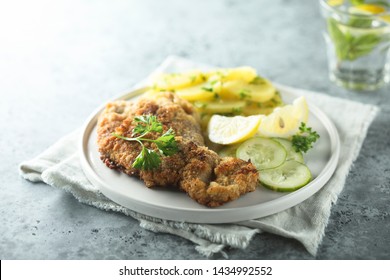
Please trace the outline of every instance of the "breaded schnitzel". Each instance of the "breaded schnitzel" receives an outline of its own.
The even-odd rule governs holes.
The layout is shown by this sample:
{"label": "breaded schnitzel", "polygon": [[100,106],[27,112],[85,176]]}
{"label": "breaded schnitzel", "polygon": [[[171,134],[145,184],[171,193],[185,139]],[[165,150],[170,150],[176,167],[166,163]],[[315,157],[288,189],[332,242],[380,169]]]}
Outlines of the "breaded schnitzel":
{"label": "breaded schnitzel", "polygon": [[[211,207],[215,207],[236,199],[248,192],[254,191],[258,180],[258,172],[252,163],[235,158],[220,158],[216,153],[205,146],[199,122],[199,116],[193,105],[170,92],[161,92],[150,96],[145,96],[136,101],[116,101],[108,104],[100,116],[98,122],[98,145],[102,160],[108,167],[119,170],[129,175],[138,177],[145,182],[147,187],[156,187],[173,186],[185,191],[190,197],[199,203]],[[170,156],[162,157],[160,166],[153,170],[144,170],[133,167],[133,162],[142,149],[139,143],[126,141],[114,136],[112,132],[126,137],[131,137],[135,126],[134,117],[149,115],[156,116],[158,121],[162,124],[164,133],[171,128],[175,133],[175,137],[178,147],[178,152]],[[156,144],[149,142],[143,144],[149,149],[157,150]],[[158,137],[157,133],[153,132],[147,136],[154,139]]]}

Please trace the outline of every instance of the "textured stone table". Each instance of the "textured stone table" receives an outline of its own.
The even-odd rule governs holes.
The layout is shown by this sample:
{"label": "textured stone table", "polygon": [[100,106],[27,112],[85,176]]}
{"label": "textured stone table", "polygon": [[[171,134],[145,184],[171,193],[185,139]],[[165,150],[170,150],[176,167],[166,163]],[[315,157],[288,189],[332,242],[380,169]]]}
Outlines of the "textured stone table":
{"label": "textured stone table", "polygon": [[[191,242],[168,234],[158,234],[141,229],[135,220],[116,213],[106,212],[78,203],[71,195],[42,184],[31,184],[18,176],[17,167],[20,162],[36,155],[65,134],[79,127],[92,110],[104,101],[129,88],[155,68],[166,56],[173,54],[224,67],[253,65],[260,73],[276,82],[367,103],[379,105],[381,111],[369,130],[361,152],[350,172],[345,187],[333,209],[323,242],[316,258],[321,259],[390,259],[390,218],[389,214],[390,190],[390,88],[370,93],[347,92],[328,82],[325,50],[320,31],[321,23],[317,2],[312,0],[298,1],[207,1],[203,0],[179,1],[128,1],[113,1],[9,1],[0,11],[0,124],[1,128],[0,147],[1,154],[0,169],[0,259],[202,259]],[[299,242],[268,234],[256,236],[246,251],[231,249],[227,251],[231,259],[313,259]]]}

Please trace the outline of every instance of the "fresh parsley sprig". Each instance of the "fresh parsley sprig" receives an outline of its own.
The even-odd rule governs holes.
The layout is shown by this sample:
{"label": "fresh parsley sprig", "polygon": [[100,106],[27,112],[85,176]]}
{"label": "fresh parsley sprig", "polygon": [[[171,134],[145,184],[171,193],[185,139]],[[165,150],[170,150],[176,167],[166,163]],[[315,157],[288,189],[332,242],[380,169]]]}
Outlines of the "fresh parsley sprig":
{"label": "fresh parsley sprig", "polygon": [[[162,133],[163,129],[162,123],[157,120],[156,116],[150,115],[136,116],[133,120],[137,123],[132,132],[132,137],[127,137],[114,133],[111,134],[118,138],[128,141],[134,141],[139,143],[142,147],[141,151],[133,163],[132,167],[139,169],[146,170],[151,170],[155,169],[159,167],[161,163],[161,156],[170,156],[178,152],[179,148],[175,139],[175,134],[172,128],[168,129],[166,132],[156,139],[145,138],[146,135],[151,132],[155,132]],[[143,142],[150,142],[155,143],[158,149],[158,153],[152,149],[149,149],[144,146]]]}
{"label": "fresh parsley sprig", "polygon": [[299,128],[299,132],[295,135],[293,135],[292,140],[292,144],[296,152],[302,152],[306,153],[307,151],[313,147],[313,143],[317,141],[320,137],[318,133],[315,131],[313,131],[311,127],[307,127],[305,123],[303,122],[302,122]]}
{"label": "fresh parsley sprig", "polygon": [[137,134],[143,135],[139,137],[143,137],[145,135],[150,132],[162,132],[163,128],[162,129],[162,125],[158,120],[157,122],[157,117],[153,115],[144,115],[140,116],[136,116],[134,119],[137,123],[136,127],[134,128],[132,132],[132,136],[134,136]]}

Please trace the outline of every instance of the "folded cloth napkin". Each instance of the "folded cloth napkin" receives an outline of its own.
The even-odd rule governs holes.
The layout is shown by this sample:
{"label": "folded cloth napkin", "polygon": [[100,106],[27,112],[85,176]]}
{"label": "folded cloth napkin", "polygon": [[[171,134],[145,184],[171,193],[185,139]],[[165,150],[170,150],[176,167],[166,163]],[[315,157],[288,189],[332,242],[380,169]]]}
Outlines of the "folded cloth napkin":
{"label": "folded cloth napkin", "polygon": [[[351,165],[358,155],[368,128],[378,111],[377,107],[346,100],[308,91],[289,88],[289,91],[294,91],[306,97],[310,103],[317,105],[323,110],[334,123],[339,133],[341,144],[341,152],[339,162],[335,172],[331,178],[323,188],[313,196],[296,206],[279,213],[262,218],[231,224],[216,225],[176,222],[164,220],[137,213],[119,205],[105,197],[99,190],[87,180],[81,168],[77,146],[81,133],[80,129],[64,137],[33,159],[21,163],[19,167],[20,174],[26,179],[33,182],[42,182],[69,192],[81,202],[102,209],[120,212],[139,221],[141,227],[156,232],[163,232],[177,235],[192,241],[196,244],[196,250],[207,257],[219,252],[226,256],[222,249],[227,246],[244,249],[248,246],[256,233],[260,233],[264,231],[299,240],[311,254],[315,255],[323,237],[330,214],[331,207],[336,201],[343,187]],[[193,68],[206,68],[208,67],[182,58],[172,56],[167,58],[153,74],[164,71],[170,72],[187,70]],[[333,115],[337,111],[337,118]]]}

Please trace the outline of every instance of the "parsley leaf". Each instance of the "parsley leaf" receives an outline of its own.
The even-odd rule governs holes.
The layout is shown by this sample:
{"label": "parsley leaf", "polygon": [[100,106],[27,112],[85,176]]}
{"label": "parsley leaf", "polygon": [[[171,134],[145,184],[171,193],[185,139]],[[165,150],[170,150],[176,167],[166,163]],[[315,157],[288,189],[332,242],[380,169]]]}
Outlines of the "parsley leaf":
{"label": "parsley leaf", "polygon": [[307,151],[313,147],[313,143],[317,141],[320,137],[318,133],[316,131],[312,131],[312,127],[307,127],[305,123],[302,122],[299,128],[299,132],[295,135],[293,135],[292,140],[292,144],[296,152],[302,152],[306,153]]}
{"label": "parsley leaf", "polygon": [[141,151],[139,155],[136,158],[132,166],[133,167],[138,169],[147,170],[152,170],[157,168],[160,166],[161,162],[160,156],[154,151],[146,148],[143,146]]}
{"label": "parsley leaf", "polygon": [[210,92],[213,92],[213,88],[212,87],[208,87],[204,86],[205,87],[201,87],[202,90]]}
{"label": "parsley leaf", "polygon": [[[162,123],[157,120],[156,116],[150,115],[144,116],[138,116],[133,119],[137,124],[134,128],[132,132],[132,136],[139,134],[139,137],[127,137],[114,133],[111,134],[118,138],[128,141],[132,141],[137,142],[142,146],[142,150],[135,159],[133,163],[132,167],[139,169],[146,170],[151,170],[155,169],[159,167],[161,163],[161,156],[169,156],[173,155],[178,152],[179,148],[175,139],[175,135],[173,129],[171,128],[162,135],[156,139],[145,138],[146,135],[151,132],[157,132],[161,133],[163,129]],[[150,142],[155,143],[159,151],[157,152],[151,149],[146,148],[142,142]]]}
{"label": "parsley leaf", "polygon": [[257,76],[248,84],[259,85],[264,84],[266,83],[265,79],[259,76]]}
{"label": "parsley leaf", "polygon": [[239,92],[240,99],[242,100],[248,98],[252,97],[251,96],[250,91],[251,90],[243,89]]}
{"label": "parsley leaf", "polygon": [[160,153],[166,156],[170,156],[176,153],[178,149],[178,146],[176,141],[175,140],[174,136],[174,132],[171,128],[161,136],[154,141],[156,141],[155,143],[159,149]]}
{"label": "parsley leaf", "polygon": [[144,135],[150,132],[162,132],[162,125],[158,120],[157,122],[157,117],[153,115],[147,115],[145,116],[137,116],[133,119],[137,122],[137,126],[133,129],[132,136],[136,135],[137,134]]}

